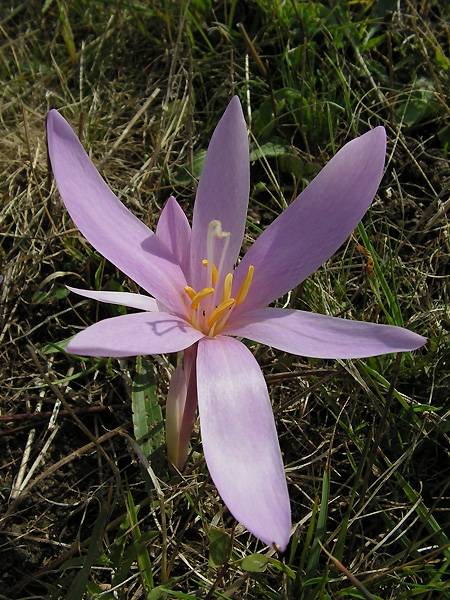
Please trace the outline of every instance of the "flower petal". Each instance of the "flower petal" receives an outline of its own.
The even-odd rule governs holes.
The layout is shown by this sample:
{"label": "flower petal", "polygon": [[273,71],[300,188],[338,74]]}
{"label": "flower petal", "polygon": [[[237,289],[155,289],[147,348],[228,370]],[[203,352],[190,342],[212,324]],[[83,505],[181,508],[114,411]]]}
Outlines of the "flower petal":
{"label": "flower petal", "polygon": [[346,144],[321,171],[298,197],[259,237],[246,254],[238,267],[235,278],[235,290],[241,285],[250,264],[255,266],[254,279],[245,303],[235,313],[243,313],[245,309],[265,306],[299,284],[329,258],[337,250],[358,224],[372,201],[382,177],[386,147],[386,135],[383,127],[378,127]]}
{"label": "flower petal", "polygon": [[170,252],[151,231],[124,206],[108,187],[87,155],[71,127],[56,110],[50,110],[47,119],[48,148],[52,168],[61,197],[70,215],[78,228],[96,250],[152,295],[163,301],[165,305],[179,314],[185,314],[185,309],[181,295],[183,289],[186,284],[184,275]]}
{"label": "flower petal", "polygon": [[169,461],[181,471],[187,460],[190,436],[194,425],[197,405],[196,360],[197,349],[195,345],[184,351],[184,364],[177,366],[171,378],[166,405],[166,442]]}
{"label": "flower petal", "polygon": [[284,550],[289,540],[291,523],[289,499],[277,434],[266,384],[258,364],[249,350],[236,339],[224,337],[205,338],[199,342],[197,361],[197,382],[201,432],[205,457],[210,474],[224,502],[235,518],[264,543],[270,545],[274,543]]}
{"label": "flower petal", "polygon": [[223,265],[223,273],[230,271],[238,257],[244,233],[249,193],[249,151],[247,131],[239,99],[234,95],[217,126],[210,141],[205,162],[198,186],[195,203],[193,217],[191,252],[191,285],[197,289],[204,287],[203,277],[206,271],[200,267],[201,260],[207,257],[207,233],[209,223],[213,220],[220,220],[223,230],[231,233]]}
{"label": "flower petal", "polygon": [[160,215],[156,230],[156,235],[167,247],[180,265],[187,280],[189,279],[190,252],[191,230],[188,220],[182,208],[173,196],[170,196],[165,205]]}
{"label": "flower petal", "polygon": [[102,291],[98,291],[82,289],[66,286],[70,291],[81,296],[93,299],[101,302],[119,305],[151,312],[159,311],[158,305],[155,299],[144,295],[124,292]]}
{"label": "flower petal", "polygon": [[248,338],[284,351],[303,356],[321,358],[361,358],[396,352],[413,351],[426,343],[426,338],[406,329],[400,327],[343,319],[310,312],[272,308],[264,308],[251,311],[242,316],[242,324],[232,325],[225,333]]}
{"label": "flower petal", "polygon": [[181,318],[167,313],[155,312],[145,312],[126,315],[103,320],[78,333],[67,345],[66,351],[75,354],[88,356],[111,357],[123,357],[153,354],[159,354],[183,350],[198,341],[204,335],[199,331],[194,329]]}

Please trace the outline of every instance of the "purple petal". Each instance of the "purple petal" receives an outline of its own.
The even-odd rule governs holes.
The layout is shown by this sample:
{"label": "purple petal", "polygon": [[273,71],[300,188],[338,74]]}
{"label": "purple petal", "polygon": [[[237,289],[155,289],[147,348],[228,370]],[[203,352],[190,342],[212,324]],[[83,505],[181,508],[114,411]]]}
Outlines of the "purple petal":
{"label": "purple petal", "polygon": [[191,236],[191,228],[187,218],[182,208],[173,196],[170,196],[165,205],[160,215],[156,230],[156,235],[167,247],[180,265],[187,280],[189,280],[190,246]]}
{"label": "purple petal", "polygon": [[124,292],[102,291],[98,291],[82,289],[66,286],[70,291],[81,296],[93,299],[101,302],[119,305],[146,311],[154,312],[159,310],[156,300],[150,297],[144,295]]}
{"label": "purple petal", "polygon": [[233,97],[212,136],[197,191],[193,216],[191,252],[191,285],[197,289],[204,286],[203,278],[205,270],[200,267],[201,260],[207,257],[207,233],[209,223],[213,220],[220,220],[223,230],[231,233],[229,244],[223,265],[223,273],[231,270],[239,254],[244,233],[249,192],[249,152],[247,131],[239,99]]}
{"label": "purple petal", "polygon": [[337,250],[355,228],[367,210],[376,192],[382,177],[386,147],[386,135],[383,127],[378,127],[346,144],[330,161],[300,195],[259,237],[246,254],[237,269],[235,280],[236,290],[241,283],[250,265],[255,267],[253,283],[245,303],[235,313],[243,313],[246,309],[264,306],[286,293],[311,274]]}
{"label": "purple petal", "polygon": [[242,316],[242,323],[231,326],[225,333],[244,337],[296,355],[320,358],[361,358],[396,352],[413,351],[426,343],[426,338],[406,329],[400,327],[343,319],[309,312],[271,308],[264,308],[251,311]]}
{"label": "purple petal", "polygon": [[171,378],[166,405],[166,442],[169,461],[182,471],[187,459],[190,438],[195,419],[197,404],[196,369],[196,345],[184,350],[184,366],[178,365]]}
{"label": "purple petal", "polygon": [[48,113],[47,122],[48,146],[52,168],[60,194],[69,213],[78,228],[96,250],[152,295],[163,301],[165,305],[179,314],[186,313],[182,298],[183,289],[186,284],[184,275],[172,255],[153,233],[123,205],[108,187],[87,155],[72,129],[60,114],[54,109]]}
{"label": "purple petal", "polygon": [[291,523],[289,499],[277,434],[266,384],[258,364],[249,350],[237,340],[227,337],[203,338],[198,346],[197,371],[198,400],[202,440],[207,465],[212,478],[224,502],[235,518],[264,543],[270,545],[274,543],[284,550],[289,540]]}
{"label": "purple petal", "polygon": [[103,320],[82,331],[73,338],[66,347],[67,352],[80,355],[106,357],[123,357],[174,352],[183,350],[198,341],[204,335],[199,331],[194,329],[182,319],[170,314],[158,312],[146,312],[121,316]]}

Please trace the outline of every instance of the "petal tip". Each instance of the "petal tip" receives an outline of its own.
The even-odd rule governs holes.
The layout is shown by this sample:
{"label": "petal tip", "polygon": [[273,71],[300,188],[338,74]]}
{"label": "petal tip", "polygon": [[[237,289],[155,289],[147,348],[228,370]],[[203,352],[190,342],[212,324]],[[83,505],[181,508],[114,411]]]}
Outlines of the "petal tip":
{"label": "petal tip", "polygon": [[362,137],[366,136],[371,139],[371,142],[377,145],[377,149],[384,153],[386,152],[387,136],[386,130],[384,126],[380,125],[372,129],[367,132]]}
{"label": "petal tip", "polygon": [[53,108],[47,112],[47,117],[46,115],[47,121],[55,119],[59,114],[58,110]]}
{"label": "petal tip", "polygon": [[271,545],[277,549],[280,553],[284,553],[290,540],[291,534],[291,529],[290,508],[289,510],[289,518],[287,521],[283,530],[279,531],[277,538]]}
{"label": "petal tip", "polygon": [[387,139],[387,135],[385,127],[381,125],[378,126],[373,129],[374,133],[375,131],[374,135],[376,135],[378,139],[384,143],[386,143]]}
{"label": "petal tip", "polygon": [[46,125],[49,144],[51,149],[53,140],[57,138],[62,138],[66,141],[73,141],[73,139],[77,139],[73,129],[63,116],[56,109],[51,109],[47,114]]}
{"label": "petal tip", "polygon": [[50,109],[47,114],[46,119],[47,127],[51,126],[52,127],[53,127],[59,123],[65,122],[65,120],[62,116],[57,109]]}
{"label": "petal tip", "polygon": [[428,340],[428,338],[414,332],[409,332],[414,335],[413,336],[411,340],[411,346],[412,346],[411,350],[416,350],[427,344]]}
{"label": "petal tip", "polygon": [[66,353],[78,355],[76,354],[79,354],[79,349],[77,349],[75,344],[73,343],[76,336],[73,336],[75,337],[71,339],[65,347],[64,349]]}
{"label": "petal tip", "polygon": [[234,118],[239,119],[245,122],[241,102],[238,96],[234,95],[229,102],[224,114],[230,114],[230,116]]}

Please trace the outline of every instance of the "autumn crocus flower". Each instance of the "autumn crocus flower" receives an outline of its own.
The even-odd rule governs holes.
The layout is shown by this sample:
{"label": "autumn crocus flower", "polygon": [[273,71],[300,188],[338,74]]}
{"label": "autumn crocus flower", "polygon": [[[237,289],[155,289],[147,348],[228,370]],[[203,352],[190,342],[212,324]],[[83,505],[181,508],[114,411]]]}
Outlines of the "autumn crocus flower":
{"label": "autumn crocus flower", "polygon": [[137,294],[70,289],[89,298],[123,305],[144,311],[103,320],[78,333],[67,346],[67,350],[78,355],[120,357],[184,351],[184,362],[178,366],[171,381],[167,407],[167,438],[170,457],[179,468],[183,465],[198,401],[203,448],[210,475],[230,512],[263,542],[285,548],[289,539],[291,523],[289,500],[281,455],[266,383],[258,364],[249,349],[235,337],[250,339],[296,355],[324,358],[358,358],[416,349],[426,342],[423,337],[400,327],[360,322],[296,310],[288,310],[267,306],[309,276],[337,250],[364,215],[376,192],[382,176],[386,145],[384,128],[376,128],[346,144],[288,208],[258,238],[235,268],[243,238],[249,193],[249,153],[246,127],[238,97],[233,97],[211,139],[196,196],[192,228],[177,201],[171,196],[163,209],[155,233],[128,211],[103,181],[67,122],[53,109],[47,120],[49,154],[59,192],[75,224],[94,248],[154,297]]}

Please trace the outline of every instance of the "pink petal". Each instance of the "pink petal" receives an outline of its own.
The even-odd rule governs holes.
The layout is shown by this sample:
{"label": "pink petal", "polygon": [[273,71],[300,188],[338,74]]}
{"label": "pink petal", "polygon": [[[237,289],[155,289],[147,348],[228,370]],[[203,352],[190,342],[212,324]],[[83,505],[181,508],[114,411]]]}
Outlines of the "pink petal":
{"label": "pink petal", "polygon": [[55,109],[48,112],[47,123],[48,147],[52,168],[60,194],[69,213],[78,228],[96,250],[152,295],[163,301],[165,305],[179,314],[186,313],[182,298],[183,289],[186,284],[184,275],[172,255],[153,233],[123,205],[108,187],[87,155],[72,129],[60,114]]}
{"label": "pink petal", "polygon": [[154,312],[159,310],[156,300],[148,296],[132,293],[124,292],[102,291],[98,291],[82,289],[66,286],[70,291],[81,296],[93,299],[101,302],[119,305],[146,311]]}
{"label": "pink petal", "polygon": [[69,343],[66,348],[68,352],[80,355],[106,357],[123,357],[174,352],[183,350],[198,341],[204,335],[199,331],[194,329],[182,319],[170,314],[158,312],[146,312],[126,315],[103,320],[78,333]]}
{"label": "pink petal", "polygon": [[330,161],[300,195],[259,237],[246,254],[238,267],[235,279],[236,290],[242,281],[250,264],[255,266],[253,283],[245,303],[235,311],[237,315],[248,309],[267,305],[296,286],[333,255],[354,229],[364,215],[376,192],[382,177],[386,147],[386,135],[383,127],[378,127],[346,144]]}
{"label": "pink petal", "polygon": [[202,441],[208,469],[220,495],[233,516],[258,538],[268,545],[276,544],[284,551],[289,539],[291,523],[289,499],[282,460],[273,415],[266,384],[258,364],[249,350],[237,340],[227,337],[203,338],[198,346],[197,369],[197,385]]}
{"label": "pink petal", "polygon": [[249,192],[249,152],[247,131],[239,99],[233,97],[212,136],[197,191],[193,216],[191,252],[191,285],[197,289],[204,286],[203,278],[205,271],[200,264],[207,255],[207,232],[209,223],[213,220],[220,220],[223,230],[232,233],[223,266],[224,273],[231,270],[239,254],[244,233]]}
{"label": "pink petal", "polygon": [[194,425],[197,403],[196,368],[196,345],[184,350],[184,366],[178,365],[171,378],[166,405],[166,442],[169,460],[181,471],[187,460],[190,436]]}
{"label": "pink petal", "polygon": [[160,215],[156,230],[156,235],[167,247],[180,265],[188,281],[189,277],[191,229],[187,218],[182,208],[173,196],[170,196],[165,205]]}
{"label": "pink petal", "polygon": [[349,320],[309,312],[271,308],[264,308],[251,311],[242,316],[242,325],[237,324],[226,330],[228,334],[242,336],[287,352],[304,356],[320,358],[360,358],[396,352],[413,351],[426,343],[426,338],[404,328],[393,326]]}

